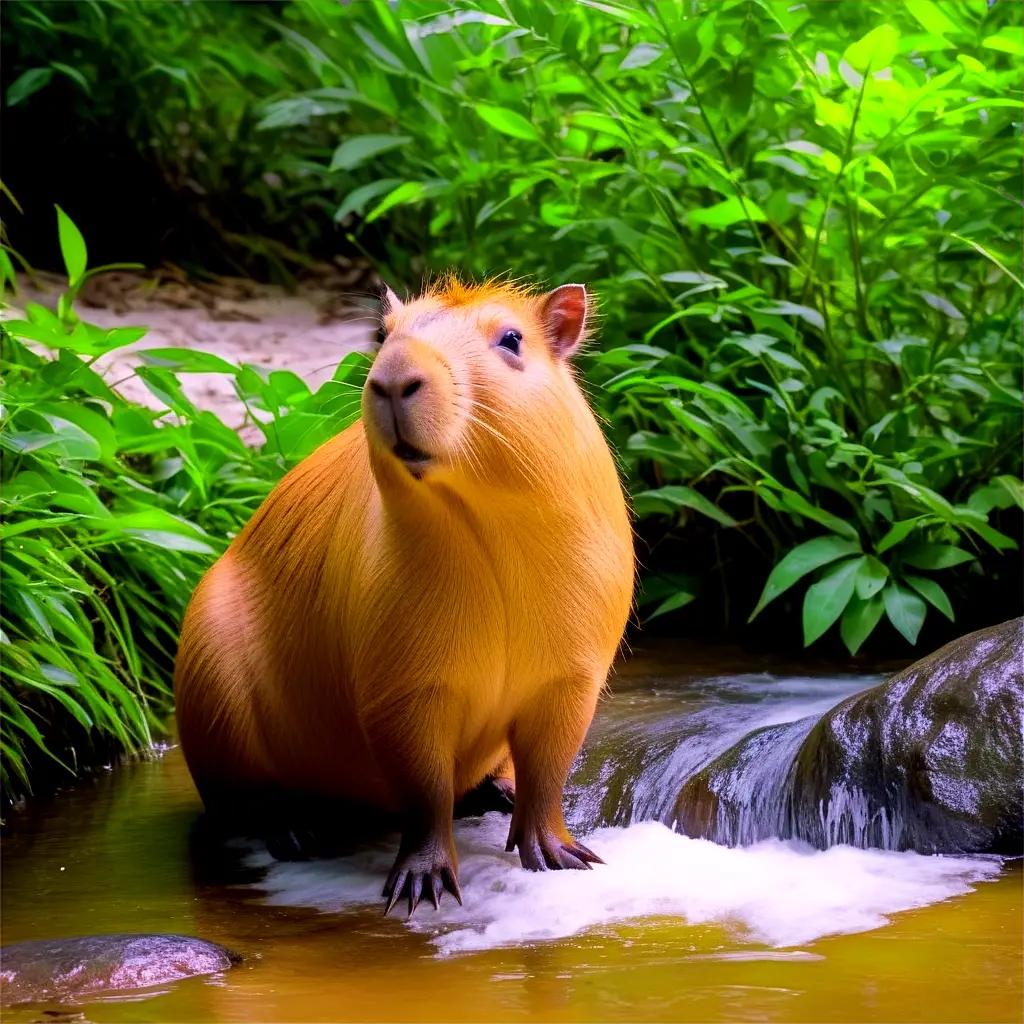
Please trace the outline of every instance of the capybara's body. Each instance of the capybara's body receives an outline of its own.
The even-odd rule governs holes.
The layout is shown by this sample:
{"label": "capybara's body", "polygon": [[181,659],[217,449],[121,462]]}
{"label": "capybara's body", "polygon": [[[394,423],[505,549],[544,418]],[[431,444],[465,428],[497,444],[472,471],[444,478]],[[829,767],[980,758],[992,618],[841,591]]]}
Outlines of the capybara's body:
{"label": "capybara's body", "polygon": [[452,282],[405,306],[392,297],[387,337],[368,378],[363,417],[285,476],[198,588],[185,617],[175,680],[180,738],[196,784],[212,809],[266,791],[357,801],[401,816],[403,843],[386,891],[391,903],[405,891],[412,909],[423,893],[436,901],[442,886],[458,894],[451,822],[453,801],[493,773],[516,781],[511,837],[527,867],[587,867],[596,857],[569,836],[560,810],[562,787],[606,679],[629,612],[634,569],[630,529],[616,466],[566,360],[584,332],[585,292],[574,285],[540,297],[510,287],[467,288]]}

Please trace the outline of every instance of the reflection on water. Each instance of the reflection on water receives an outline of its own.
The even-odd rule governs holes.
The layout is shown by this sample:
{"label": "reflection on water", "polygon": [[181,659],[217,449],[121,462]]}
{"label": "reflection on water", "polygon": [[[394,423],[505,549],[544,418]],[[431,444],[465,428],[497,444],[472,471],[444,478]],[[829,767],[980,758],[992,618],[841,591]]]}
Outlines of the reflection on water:
{"label": "reflection on water", "polygon": [[[259,883],[230,886],[207,881],[190,867],[187,833],[200,807],[177,750],[161,760],[128,766],[15,816],[13,832],[3,841],[3,941],[121,931],[187,933],[225,944],[248,957],[243,965],[218,979],[194,979],[137,1001],[111,1000],[82,1008],[90,1021],[524,1020],[1020,1020],[1021,872],[1017,864],[837,849],[819,854],[776,841],[737,851],[687,839],[653,823],[601,830],[591,842],[610,862],[590,873],[526,875],[500,850],[506,824],[495,815],[459,826],[466,909],[421,907],[411,928],[398,918],[382,919],[379,904],[380,868],[393,854],[386,846],[344,861],[275,865]],[[570,794],[572,817],[578,821],[634,821],[658,817],[657,774],[686,769],[671,758],[706,759],[756,726],[816,714],[873,679],[772,678],[722,664],[702,678],[636,660],[620,678],[617,695],[603,706]],[[637,743],[633,752],[653,783],[627,808],[601,786],[601,744],[625,728]],[[10,1021],[40,1020],[39,1008],[5,1012]],[[266,857],[249,853],[251,864],[264,872]]]}

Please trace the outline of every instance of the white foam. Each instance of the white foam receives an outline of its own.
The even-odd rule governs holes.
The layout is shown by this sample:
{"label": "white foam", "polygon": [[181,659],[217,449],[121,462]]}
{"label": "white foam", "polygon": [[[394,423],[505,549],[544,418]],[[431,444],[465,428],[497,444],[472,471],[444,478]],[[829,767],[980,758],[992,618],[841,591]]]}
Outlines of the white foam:
{"label": "white foam", "polygon": [[[564,938],[589,930],[646,918],[675,919],[691,924],[718,924],[732,929],[738,941],[780,947],[802,945],[829,934],[864,931],[884,925],[889,915],[963,894],[999,872],[1001,862],[994,858],[940,857],[838,846],[822,852],[800,843],[769,840],[746,848],[728,848],[682,836],[655,822],[598,830],[584,841],[608,862],[591,870],[533,873],[520,869],[517,856],[503,853],[509,818],[493,814],[457,823],[463,908],[446,895],[438,912],[428,902],[406,926],[427,933],[442,954]],[[394,857],[397,842],[336,860],[278,864],[262,853],[250,855],[250,863],[268,865],[267,877],[258,885],[269,904],[311,907],[330,913],[366,905],[381,906],[380,888]]]}

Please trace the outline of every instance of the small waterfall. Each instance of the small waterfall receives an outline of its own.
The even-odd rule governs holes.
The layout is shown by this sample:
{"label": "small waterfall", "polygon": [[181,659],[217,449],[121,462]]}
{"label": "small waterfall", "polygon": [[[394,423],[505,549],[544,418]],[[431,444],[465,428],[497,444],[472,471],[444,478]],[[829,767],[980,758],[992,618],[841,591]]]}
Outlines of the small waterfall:
{"label": "small waterfall", "polygon": [[886,807],[874,807],[863,790],[836,783],[831,786],[828,798],[818,802],[818,820],[822,842],[825,847],[842,844],[866,848],[878,848],[890,850],[904,849],[908,845],[904,814]]}
{"label": "small waterfall", "polygon": [[668,682],[656,677],[611,700],[603,709],[578,761],[567,792],[571,827],[582,830],[654,820],[685,834],[731,847],[750,845],[769,838],[799,839],[821,849],[837,845],[898,851],[1023,853],[1021,810],[1024,781],[1021,722],[1024,717],[1024,628],[1012,621],[956,641],[878,686],[876,678],[817,679],[756,674]]}
{"label": "small waterfall", "polygon": [[[878,682],[877,677],[850,677],[835,679],[781,678],[766,673],[704,679],[682,686],[666,687],[660,679],[650,692],[627,694],[613,699],[603,710],[577,762],[566,793],[569,827],[585,831],[599,825],[626,825],[649,820],[659,821],[679,831],[730,846],[746,845],[766,838],[799,836],[793,790],[796,756],[820,717],[845,698]],[[846,814],[829,829],[838,834],[852,818]]]}
{"label": "small waterfall", "polygon": [[792,790],[796,755],[816,720],[810,717],[793,723],[766,727],[748,736],[684,783],[675,803],[669,824],[677,830],[730,846],[748,845],[771,837],[791,837],[795,832]]}

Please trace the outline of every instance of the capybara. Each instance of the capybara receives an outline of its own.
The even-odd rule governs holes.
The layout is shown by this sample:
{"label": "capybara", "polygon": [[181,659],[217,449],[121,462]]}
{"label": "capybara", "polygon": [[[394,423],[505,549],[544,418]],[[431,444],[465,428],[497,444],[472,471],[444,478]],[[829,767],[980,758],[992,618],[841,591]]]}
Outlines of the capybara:
{"label": "capybara", "polygon": [[362,390],[362,418],[289,471],[203,579],[186,611],[175,673],[178,725],[188,766],[211,813],[265,793],[349,801],[399,816],[402,842],[384,889],[387,911],[404,895],[412,912],[423,895],[437,905],[443,888],[461,901],[452,828],[453,802],[490,775],[515,795],[508,844],[528,870],[587,868],[600,859],[568,833],[560,804],[565,780],[594,712],[630,612],[634,575],[632,535],[614,459],[568,361],[587,334],[588,296],[584,286],[570,283],[545,294],[508,282],[469,286],[450,276],[409,302],[386,292],[385,337]]}

